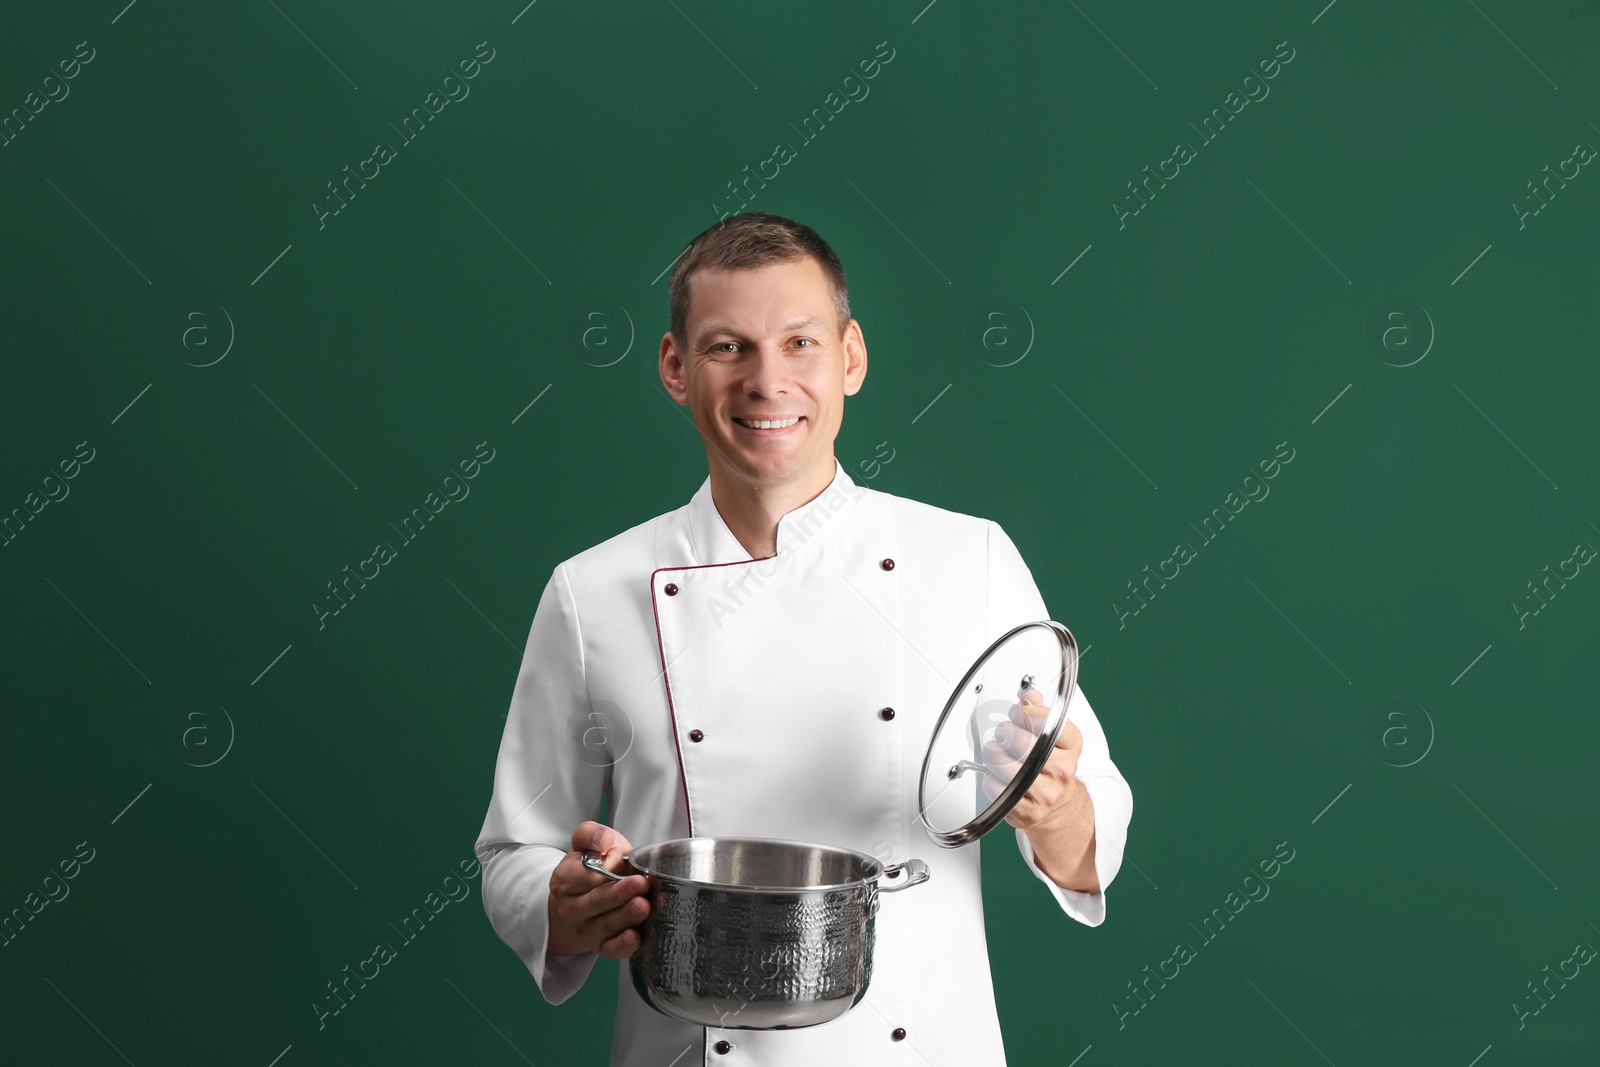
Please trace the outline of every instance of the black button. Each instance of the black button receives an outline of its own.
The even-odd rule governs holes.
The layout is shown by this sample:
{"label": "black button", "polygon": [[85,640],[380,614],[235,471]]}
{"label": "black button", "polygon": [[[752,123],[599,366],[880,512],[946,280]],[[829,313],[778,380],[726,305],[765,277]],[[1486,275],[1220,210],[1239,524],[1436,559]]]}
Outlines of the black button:
{"label": "black button", "polygon": [[895,561],[891,558],[886,558],[880,562],[881,568],[886,571],[892,571],[895,566]]}
{"label": "black button", "polygon": [[896,714],[894,709],[890,707],[885,707],[879,711],[879,717],[885,721],[893,720]]}
{"label": "black button", "polygon": [[700,729],[694,729],[689,732],[689,739],[693,742],[697,743],[703,740],[704,734]]}
{"label": "black button", "polygon": [[897,1028],[892,1031],[891,1036],[892,1040],[899,1041],[906,1039],[906,1030],[903,1028]]}
{"label": "black button", "polygon": [[731,1043],[725,1040],[719,1040],[713,1047],[715,1052],[719,1054],[728,1054],[732,1049]]}
{"label": "black button", "polygon": [[665,595],[674,596],[679,592],[679,587],[673,583],[668,583],[664,588]]}

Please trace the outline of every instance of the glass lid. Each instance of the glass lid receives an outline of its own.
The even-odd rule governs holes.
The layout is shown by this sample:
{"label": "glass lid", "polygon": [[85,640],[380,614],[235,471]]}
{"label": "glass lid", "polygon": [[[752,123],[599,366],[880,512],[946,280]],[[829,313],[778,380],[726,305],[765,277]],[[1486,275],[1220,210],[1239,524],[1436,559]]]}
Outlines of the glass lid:
{"label": "glass lid", "polygon": [[1065,718],[1070,695],[1075,689],[1079,653],[1073,633],[1057,621],[1046,620],[1021,624],[996,640],[968,670],[950,696],[936,724],[923,763],[919,787],[920,818],[934,842],[948,849],[972,842],[1002,822],[1038,776],[1053,751]]}

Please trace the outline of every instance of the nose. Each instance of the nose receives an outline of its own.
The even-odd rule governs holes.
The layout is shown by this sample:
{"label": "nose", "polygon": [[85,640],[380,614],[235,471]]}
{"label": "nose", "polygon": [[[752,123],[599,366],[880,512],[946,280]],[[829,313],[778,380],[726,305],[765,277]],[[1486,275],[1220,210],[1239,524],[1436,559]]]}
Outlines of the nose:
{"label": "nose", "polygon": [[750,361],[744,384],[747,395],[754,397],[771,398],[787,394],[791,381],[784,351],[778,346],[767,344],[756,349]]}

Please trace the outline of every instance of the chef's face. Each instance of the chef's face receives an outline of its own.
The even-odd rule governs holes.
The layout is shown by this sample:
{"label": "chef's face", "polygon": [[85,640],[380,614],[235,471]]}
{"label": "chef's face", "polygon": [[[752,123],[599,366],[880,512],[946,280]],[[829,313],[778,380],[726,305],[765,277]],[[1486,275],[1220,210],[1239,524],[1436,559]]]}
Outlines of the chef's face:
{"label": "chef's face", "polygon": [[[786,484],[826,484],[834,469],[833,444],[842,422],[844,397],[858,393],[866,372],[867,352],[859,324],[853,318],[839,331],[827,277],[815,259],[808,257],[748,270],[704,269],[693,274],[683,350],[669,331],[661,341],[660,370],[663,382],[675,402],[689,405],[712,466],[731,470],[764,487]],[[774,420],[778,425],[764,428],[751,424]]]}

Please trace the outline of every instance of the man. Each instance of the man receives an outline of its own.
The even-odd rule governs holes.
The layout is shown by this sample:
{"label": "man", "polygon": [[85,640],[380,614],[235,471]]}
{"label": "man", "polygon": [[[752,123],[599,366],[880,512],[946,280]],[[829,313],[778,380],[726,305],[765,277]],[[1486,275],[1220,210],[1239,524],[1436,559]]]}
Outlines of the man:
{"label": "man", "polygon": [[[844,273],[831,247],[810,228],[763,211],[727,218],[689,243],[669,282],[670,328],[660,342],[659,375],[673,401],[686,406],[705,444],[710,475],[686,506],[630,529],[556,566],[537,607],[501,743],[489,810],[478,840],[485,906],[494,929],[528,966],[547,1002],[560,1005],[581,987],[598,956],[631,957],[649,907],[644,876],[611,882],[581,866],[587,852],[616,872],[633,845],[694,836],[755,836],[810,841],[868,852],[889,863],[920,857],[932,870],[928,883],[879,897],[873,974],[864,1000],[834,1022],[790,1031],[748,1030],[687,1024],[653,1011],[636,993],[623,964],[610,1063],[623,1067],[705,1064],[1005,1064],[983,930],[978,844],[941,850],[917,820],[917,782],[931,730],[957,678],[1004,631],[1050,616],[1017,549],[997,524],[855,485],[832,453],[846,398],[860,391],[868,365],[863,329],[850,314]],[[1089,927],[1104,921],[1106,888],[1120,867],[1133,800],[1087,699],[1078,689],[1046,769],[1008,817],[1024,861],[1065,912]],[[1037,975],[1071,1001],[1064,968],[1051,959]],[[612,826],[596,822],[607,801]],[[620,421],[605,432],[638,432]]]}

